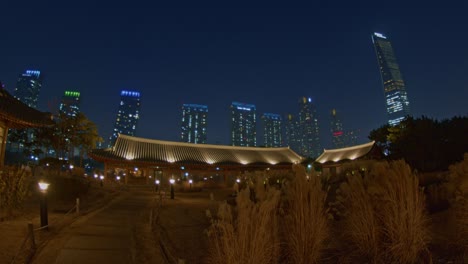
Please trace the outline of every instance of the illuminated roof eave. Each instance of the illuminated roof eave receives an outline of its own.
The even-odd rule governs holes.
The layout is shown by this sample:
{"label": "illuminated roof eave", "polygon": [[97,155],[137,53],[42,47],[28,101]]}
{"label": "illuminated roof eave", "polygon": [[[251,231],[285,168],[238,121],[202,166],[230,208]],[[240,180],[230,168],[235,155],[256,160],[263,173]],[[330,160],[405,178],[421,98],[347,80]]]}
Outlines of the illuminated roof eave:
{"label": "illuminated roof eave", "polygon": [[322,164],[331,162],[336,163],[347,160],[355,160],[360,158],[366,155],[371,151],[375,144],[375,141],[371,141],[371,142],[359,145],[343,148],[326,150],[325,148],[324,151],[315,161]]}
{"label": "illuminated roof eave", "polygon": [[277,165],[282,166],[301,162],[303,158],[288,147],[276,148],[246,147],[220,145],[202,144],[198,144],[150,139],[118,134],[115,145],[111,148],[106,149],[94,150],[89,155],[97,160],[107,162],[115,162],[155,164],[166,164],[170,166],[177,164],[186,164],[211,167],[216,166],[273,166]]}

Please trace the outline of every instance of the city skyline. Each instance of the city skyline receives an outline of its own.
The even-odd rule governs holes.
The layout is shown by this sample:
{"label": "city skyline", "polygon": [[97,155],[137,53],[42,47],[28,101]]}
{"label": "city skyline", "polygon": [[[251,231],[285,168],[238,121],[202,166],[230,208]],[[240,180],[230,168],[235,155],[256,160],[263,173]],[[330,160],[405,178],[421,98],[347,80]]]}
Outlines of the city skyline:
{"label": "city skyline", "polygon": [[[366,142],[369,131],[385,124],[387,120],[380,75],[371,38],[373,32],[379,32],[390,37],[408,88],[413,116],[418,117],[422,115],[438,119],[468,114],[463,98],[468,97],[468,66],[466,62],[468,39],[461,33],[466,26],[464,18],[465,3],[444,7],[428,4],[423,6],[412,4],[401,10],[397,4],[388,5],[369,1],[356,8],[352,3],[342,2],[337,8],[326,3],[299,6],[251,5],[244,7],[189,5],[183,7],[145,3],[138,5],[116,1],[111,5],[100,3],[91,6],[84,3],[72,8],[58,5],[51,9],[36,3],[7,3],[0,21],[4,26],[4,41],[0,54],[4,62],[0,67],[0,79],[11,93],[15,89],[17,74],[28,69],[39,69],[45,76],[39,99],[38,109],[45,111],[57,108],[64,89],[80,90],[82,101],[81,111],[97,124],[100,134],[106,139],[112,131],[119,91],[137,89],[144,95],[137,136],[174,141],[180,141],[180,105],[192,102],[210,106],[210,117],[208,143],[230,144],[229,104],[234,101],[255,103],[259,113],[270,112],[282,114],[296,113],[297,99],[302,96],[311,97],[316,102],[323,148],[332,148],[328,119],[330,108],[338,108],[345,127],[354,130],[359,129],[359,143]],[[33,43],[29,39],[41,39]]]}

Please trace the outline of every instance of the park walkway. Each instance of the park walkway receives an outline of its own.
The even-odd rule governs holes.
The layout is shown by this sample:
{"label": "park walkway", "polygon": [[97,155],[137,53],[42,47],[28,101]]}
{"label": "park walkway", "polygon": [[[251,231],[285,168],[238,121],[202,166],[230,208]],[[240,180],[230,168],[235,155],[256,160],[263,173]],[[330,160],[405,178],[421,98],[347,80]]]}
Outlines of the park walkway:
{"label": "park walkway", "polygon": [[102,209],[75,222],[44,246],[33,260],[33,263],[43,264],[48,263],[131,263],[165,263],[157,243],[151,231],[150,220],[150,212],[154,202],[155,194],[146,188],[129,189],[129,191]]}

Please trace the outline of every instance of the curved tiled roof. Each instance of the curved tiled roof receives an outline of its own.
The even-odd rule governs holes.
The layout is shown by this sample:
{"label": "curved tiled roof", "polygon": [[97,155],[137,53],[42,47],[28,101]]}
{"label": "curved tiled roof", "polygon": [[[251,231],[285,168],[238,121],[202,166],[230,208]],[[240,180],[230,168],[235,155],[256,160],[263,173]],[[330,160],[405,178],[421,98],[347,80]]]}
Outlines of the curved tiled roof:
{"label": "curved tiled roof", "polygon": [[368,143],[354,146],[345,148],[325,150],[315,161],[321,163],[332,162],[337,162],[345,160],[354,160],[362,157],[366,155],[371,151],[375,144],[375,141],[373,141]]}
{"label": "curved tiled roof", "polygon": [[4,120],[8,122],[8,128],[26,128],[33,127],[50,126],[54,124],[51,114],[39,111],[26,105],[12,96],[4,89],[0,87],[0,120]]}
{"label": "curved tiled roof", "polygon": [[160,164],[194,164],[219,166],[228,165],[265,165],[288,164],[296,163],[301,161],[302,157],[287,147],[283,148],[273,148],[243,147],[219,145],[201,144],[186,143],[142,138],[119,134],[114,147],[107,149],[96,149],[91,152],[90,156],[97,160],[103,161],[105,160],[142,162]]}

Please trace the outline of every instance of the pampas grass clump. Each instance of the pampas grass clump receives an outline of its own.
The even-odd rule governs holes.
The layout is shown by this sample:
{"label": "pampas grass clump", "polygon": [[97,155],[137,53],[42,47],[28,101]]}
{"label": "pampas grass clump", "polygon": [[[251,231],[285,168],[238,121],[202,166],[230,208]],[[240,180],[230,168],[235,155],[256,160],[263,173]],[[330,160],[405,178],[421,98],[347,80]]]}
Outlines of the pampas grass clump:
{"label": "pampas grass clump", "polygon": [[392,263],[415,263],[427,250],[427,245],[429,237],[425,207],[424,195],[418,184],[418,178],[412,172],[410,167],[402,161],[393,162],[377,162],[368,168],[357,173],[350,173],[347,177],[347,181],[340,189],[342,194],[339,200],[346,212],[343,222],[344,237],[356,249],[356,253],[373,263],[387,262]]}
{"label": "pampas grass clump", "polygon": [[329,236],[327,211],[325,207],[325,202],[326,194],[322,189],[320,178],[313,173],[308,176],[303,166],[295,165],[293,169],[295,173],[295,177],[291,183],[287,186],[286,194],[285,219],[285,234],[286,250],[287,254],[286,258],[291,263],[309,263],[311,264],[319,262],[325,246],[325,241]]}
{"label": "pampas grass clump", "polygon": [[250,190],[247,188],[239,192],[240,193],[236,199],[237,209],[235,213],[231,206],[226,203],[220,205],[217,218],[212,220],[212,224],[208,230],[210,248],[209,263],[224,263],[228,264],[241,263],[245,264],[270,263],[278,263],[279,255],[278,219],[277,208],[279,204],[280,196],[280,192],[272,189],[265,194],[265,198],[260,202],[256,203],[250,199]]}
{"label": "pampas grass clump", "polygon": [[453,201],[451,202],[454,209],[455,217],[456,228],[458,236],[455,242],[457,243],[466,256],[468,256],[468,153],[465,153],[464,160],[449,167],[450,174],[450,178],[449,183],[454,197],[452,199]]}

